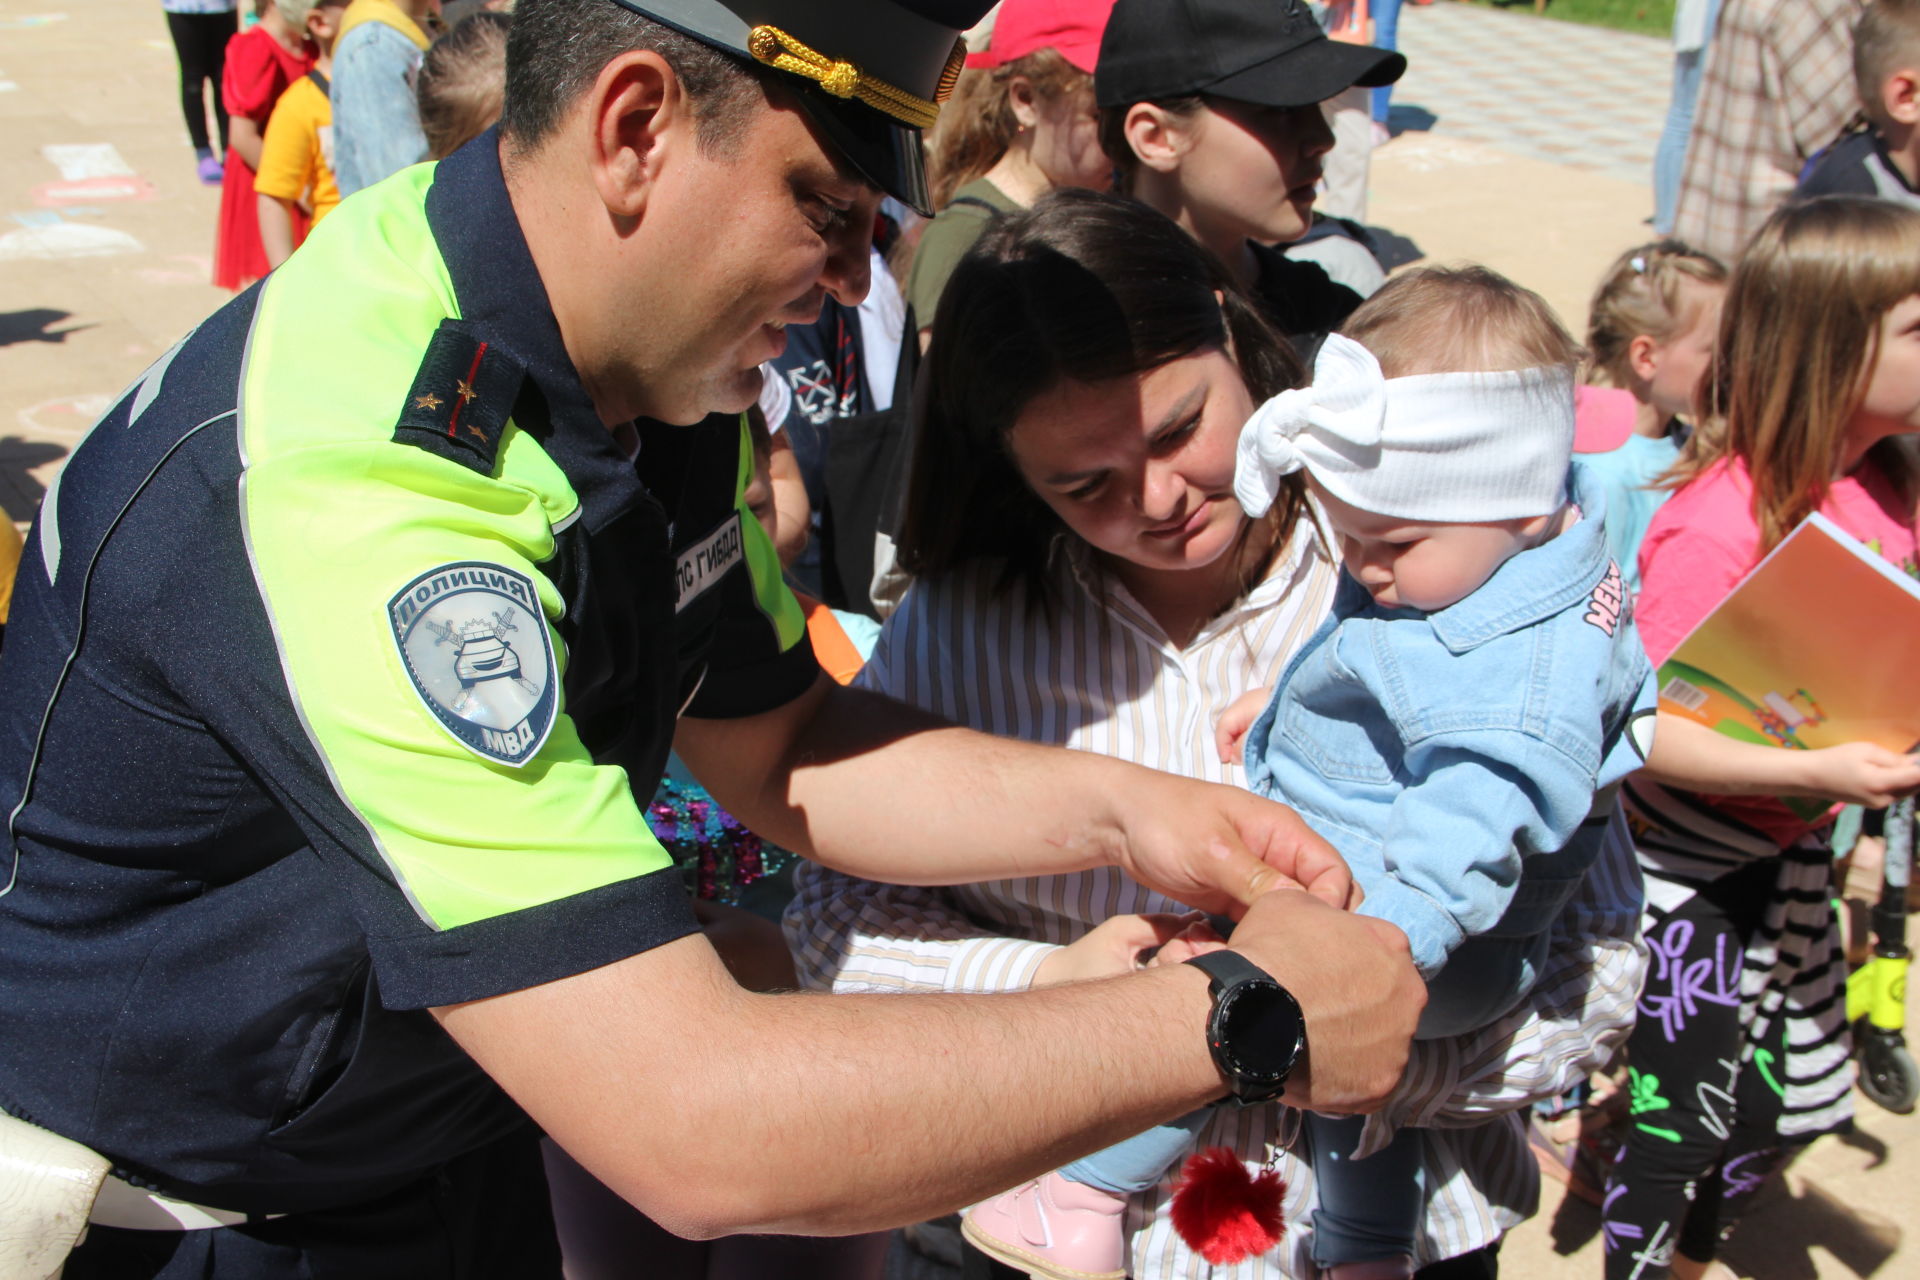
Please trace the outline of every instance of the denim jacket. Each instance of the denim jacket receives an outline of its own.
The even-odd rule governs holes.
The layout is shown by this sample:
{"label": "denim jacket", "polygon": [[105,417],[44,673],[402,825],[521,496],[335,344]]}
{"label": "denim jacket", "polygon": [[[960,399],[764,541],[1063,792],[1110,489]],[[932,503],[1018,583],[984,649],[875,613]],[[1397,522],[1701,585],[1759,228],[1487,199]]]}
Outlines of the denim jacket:
{"label": "denim jacket", "polygon": [[341,37],[334,54],[330,94],[334,134],[335,181],[343,198],[427,158],[428,152],[415,97],[415,79],[423,54],[405,34],[381,22],[368,20]]}
{"label": "denim jacket", "polygon": [[1377,606],[1366,588],[1344,575],[1330,617],[1287,667],[1245,743],[1248,778],[1252,789],[1291,805],[1348,860],[1367,897],[1361,910],[1403,928],[1422,976],[1431,979],[1468,938],[1541,939],[1593,860],[1620,779],[1644,764],[1656,698],[1652,670],[1631,620],[1631,603],[1604,541],[1604,492],[1577,462],[1568,480],[1582,519],[1554,539],[1510,558],[1471,596],[1435,613]]}

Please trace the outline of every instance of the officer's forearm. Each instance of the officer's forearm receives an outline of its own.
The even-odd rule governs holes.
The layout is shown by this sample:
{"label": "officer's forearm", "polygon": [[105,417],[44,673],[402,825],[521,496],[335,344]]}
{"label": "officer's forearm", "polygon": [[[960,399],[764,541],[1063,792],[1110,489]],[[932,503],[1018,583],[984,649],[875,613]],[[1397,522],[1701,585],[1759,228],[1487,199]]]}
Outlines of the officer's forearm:
{"label": "officer's forearm", "polygon": [[574,978],[440,1012],[447,1029],[563,1147],[604,1182],[676,1234],[696,1239],[742,1232],[838,1234],[886,1228],[947,1212],[1203,1104],[1224,1090],[1204,1046],[1206,976],[1184,965],[1116,979],[998,997],[749,995],[731,983],[707,944],[696,936]]}
{"label": "officer's forearm", "polygon": [[953,726],[931,715],[864,691],[818,686],[806,697],[769,715],[733,721],[682,721],[675,746],[705,786],[754,830],[846,873],[902,884],[951,884],[1075,871],[1119,862],[1125,834],[1116,823],[1114,801],[1130,787],[1152,786],[1158,779],[1149,771],[1105,757],[994,737]]}

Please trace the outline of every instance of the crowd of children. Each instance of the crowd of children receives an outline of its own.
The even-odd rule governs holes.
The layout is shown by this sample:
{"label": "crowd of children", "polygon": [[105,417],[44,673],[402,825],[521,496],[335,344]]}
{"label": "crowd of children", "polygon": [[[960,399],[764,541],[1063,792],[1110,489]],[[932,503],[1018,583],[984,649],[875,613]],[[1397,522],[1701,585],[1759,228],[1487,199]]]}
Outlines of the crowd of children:
{"label": "crowd of children", "polygon": [[[1682,717],[1663,715],[1652,767],[1630,780],[1624,795],[1648,887],[1647,938],[1655,960],[1627,1052],[1633,1118],[1605,1192],[1609,1278],[1648,1274],[1647,1260],[1698,1272],[1753,1194],[1799,1145],[1851,1125],[1843,953],[1832,903],[1832,860],[1824,836],[1831,812],[1810,821],[1781,797],[1810,797],[1882,807],[1920,782],[1912,758],[1867,742],[1792,752],[1726,738]],[[1673,492],[1644,532],[1637,617],[1649,654],[1659,662],[1802,520],[1817,510],[1906,573],[1914,573],[1915,473],[1909,439],[1920,427],[1920,214],[1888,202],[1844,196],[1785,208],[1770,218],[1736,263],[1698,409],[1702,424],[1663,481]]]}
{"label": "crowd of children", "polygon": [[[487,0],[450,25],[440,21],[440,0],[413,0],[404,8],[383,0],[255,0],[247,25],[235,34],[230,0],[220,13],[190,9],[168,15],[182,63],[183,101],[202,179],[223,186],[214,255],[214,284],[238,292],[286,259],[347,192],[418,160],[441,158],[491,125],[500,116],[511,0]],[[354,116],[346,139],[354,187],[343,180],[334,53],[350,31],[361,45],[389,38],[417,53],[402,66],[361,70],[358,76],[377,80],[349,96]],[[225,154],[224,163],[211,152],[197,81],[189,83],[191,76],[217,78],[216,116]],[[201,49],[214,42],[222,46],[217,61]],[[177,5],[207,4],[216,0],[172,0]]]}

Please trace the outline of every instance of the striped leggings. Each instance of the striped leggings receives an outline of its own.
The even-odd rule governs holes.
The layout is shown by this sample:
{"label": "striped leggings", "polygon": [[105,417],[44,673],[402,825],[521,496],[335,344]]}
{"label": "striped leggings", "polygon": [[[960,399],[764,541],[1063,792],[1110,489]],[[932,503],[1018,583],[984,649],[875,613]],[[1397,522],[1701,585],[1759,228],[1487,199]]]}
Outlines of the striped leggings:
{"label": "striped leggings", "polygon": [[1675,1250],[1698,1262],[1710,1260],[1755,1193],[1791,1153],[1793,1141],[1778,1135],[1784,1104],[1787,1021],[1774,1018],[1763,1042],[1753,1042],[1741,1008],[1740,983],[1743,958],[1771,895],[1778,865],[1769,858],[1714,881],[1672,913],[1651,912],[1647,940],[1654,953],[1635,1028],[1628,1042],[1631,1127],[1607,1182],[1602,1221],[1606,1280],[1665,1280]]}

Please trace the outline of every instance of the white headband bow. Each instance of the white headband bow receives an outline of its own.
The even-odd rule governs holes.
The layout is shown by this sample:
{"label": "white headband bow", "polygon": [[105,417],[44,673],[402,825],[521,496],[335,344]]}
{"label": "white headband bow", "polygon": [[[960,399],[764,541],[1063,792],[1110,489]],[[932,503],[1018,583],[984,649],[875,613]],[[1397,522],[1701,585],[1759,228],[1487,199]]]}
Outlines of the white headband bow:
{"label": "white headband bow", "polygon": [[1356,508],[1399,519],[1445,523],[1527,518],[1552,512],[1563,500],[1573,441],[1573,381],[1570,367],[1550,366],[1509,372],[1426,374],[1387,380],[1371,351],[1336,333],[1324,341],[1315,364],[1313,385],[1280,393],[1256,410],[1243,429],[1237,444],[1235,494],[1251,516],[1264,516],[1279,493],[1281,478],[1305,467],[1321,487]]}
{"label": "white headband bow", "polygon": [[1244,509],[1256,518],[1266,513],[1279,494],[1281,478],[1307,466],[1312,444],[1303,445],[1302,437],[1327,450],[1377,451],[1386,410],[1386,381],[1375,356],[1363,346],[1335,333],[1325,338],[1314,366],[1314,380],[1310,385],[1281,392],[1259,407],[1243,428],[1237,446],[1235,492]]}

